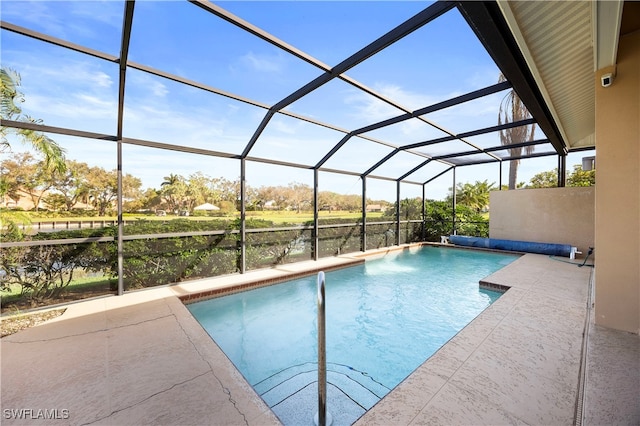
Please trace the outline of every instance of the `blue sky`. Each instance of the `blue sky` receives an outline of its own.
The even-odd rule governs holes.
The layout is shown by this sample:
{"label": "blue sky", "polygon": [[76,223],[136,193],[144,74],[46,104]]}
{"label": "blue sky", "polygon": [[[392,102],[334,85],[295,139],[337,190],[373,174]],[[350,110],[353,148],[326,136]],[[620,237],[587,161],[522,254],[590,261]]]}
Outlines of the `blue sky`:
{"label": "blue sky", "polygon": [[[129,60],[205,84],[267,106],[277,102],[321,74],[321,70],[183,1],[136,1]],[[416,109],[496,83],[500,72],[455,9],[348,71],[347,75],[385,97],[391,98],[410,109]],[[26,101],[22,106],[25,113],[50,125],[115,135],[116,129],[118,65],[57,47],[2,30],[2,65],[19,71]],[[127,73],[124,137],[239,154],[264,116],[265,109],[132,69]],[[427,6],[425,2],[262,1],[234,1],[214,3],[327,65],[332,67]],[[122,1],[1,1],[2,20],[117,56],[124,6]],[[288,106],[287,110],[349,131],[403,113],[399,110],[336,79]],[[313,165],[343,137],[343,133],[276,114],[249,156]],[[145,187],[158,187],[168,173],[187,175],[200,171],[212,177],[239,178],[238,161],[135,146],[125,145],[123,171],[141,178]],[[498,105],[505,92],[425,116],[448,130],[457,133],[497,124]],[[391,151],[391,147],[354,137],[324,166],[362,173]],[[116,168],[116,144],[54,135],[54,139],[65,147],[70,158],[109,169]],[[313,172],[249,162],[247,172],[249,186],[284,185],[293,181],[313,184]],[[412,120],[366,134],[377,140],[399,145],[441,137],[444,133],[422,122]],[[345,193],[359,193],[361,186],[358,177],[321,173],[319,189]],[[402,152],[373,174],[396,178],[425,159],[419,156]],[[498,165],[458,167],[458,182],[481,180],[498,181]],[[533,174],[556,167],[557,157],[522,161],[518,181],[528,181]],[[395,199],[395,183],[368,179],[368,197]],[[443,198],[453,182],[449,173],[426,187],[428,197]],[[419,149],[428,156],[470,149],[458,141]],[[434,161],[409,179],[423,182],[448,167]],[[497,133],[469,139],[481,148],[500,145]],[[401,197],[420,196],[420,186],[402,185]],[[569,158],[569,168],[584,155],[575,154]],[[502,180],[506,183],[508,168],[505,163]]]}

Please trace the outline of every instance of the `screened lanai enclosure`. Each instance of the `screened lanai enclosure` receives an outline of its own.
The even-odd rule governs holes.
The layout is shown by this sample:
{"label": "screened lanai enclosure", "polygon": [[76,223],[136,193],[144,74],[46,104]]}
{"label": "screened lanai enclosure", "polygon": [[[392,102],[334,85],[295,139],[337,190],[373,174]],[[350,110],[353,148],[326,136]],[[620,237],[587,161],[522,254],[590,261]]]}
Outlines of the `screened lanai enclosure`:
{"label": "screened lanai enclosure", "polygon": [[[3,233],[2,268],[5,291],[20,281],[35,300],[74,296],[69,283],[80,278],[112,278],[92,295],[251,270],[274,265],[420,241],[436,241],[449,233],[487,234],[487,223],[468,223],[455,213],[458,182],[487,180],[502,190],[517,165],[536,164],[542,172],[549,163],[557,172],[557,186],[564,186],[568,157],[594,145],[567,143],[566,130],[560,126],[496,2],[213,2],[210,1],[2,2],[3,136]],[[65,150],[66,171],[54,171],[37,163],[47,156],[32,143],[34,136],[41,142],[53,141]],[[58,212],[47,221],[21,222],[16,215],[21,197],[32,201],[30,209]],[[304,223],[270,220],[256,211],[312,212]],[[329,194],[356,197],[348,208],[338,208]],[[267,189],[289,188],[285,197]],[[81,210],[81,220],[63,213]],[[382,213],[381,199],[391,207]]]}

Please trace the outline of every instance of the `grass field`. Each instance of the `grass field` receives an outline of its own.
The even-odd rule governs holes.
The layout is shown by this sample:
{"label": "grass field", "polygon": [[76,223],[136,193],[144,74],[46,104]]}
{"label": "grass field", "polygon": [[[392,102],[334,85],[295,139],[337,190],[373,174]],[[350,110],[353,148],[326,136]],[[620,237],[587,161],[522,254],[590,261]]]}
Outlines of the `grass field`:
{"label": "grass field", "polygon": [[[298,213],[291,211],[251,211],[246,214],[247,219],[254,218],[268,220],[278,224],[285,223],[298,224],[313,221],[313,212],[304,212]],[[123,215],[123,220],[128,221],[142,220],[159,221],[163,221],[175,219],[185,219],[198,221],[216,219],[234,219],[239,218],[239,213],[223,216],[185,216],[171,215],[161,216],[127,213]],[[85,222],[114,221],[118,220],[116,216],[106,216],[102,217],[88,216],[60,217],[49,217],[41,215],[36,212],[26,212],[32,223],[43,222],[50,222],[63,223],[69,221],[74,222],[81,221]],[[332,218],[336,218],[351,219],[355,221],[361,218],[361,212],[339,211],[322,211],[318,213],[321,219]],[[366,214],[368,219],[378,219],[382,216],[382,212],[371,212]]]}

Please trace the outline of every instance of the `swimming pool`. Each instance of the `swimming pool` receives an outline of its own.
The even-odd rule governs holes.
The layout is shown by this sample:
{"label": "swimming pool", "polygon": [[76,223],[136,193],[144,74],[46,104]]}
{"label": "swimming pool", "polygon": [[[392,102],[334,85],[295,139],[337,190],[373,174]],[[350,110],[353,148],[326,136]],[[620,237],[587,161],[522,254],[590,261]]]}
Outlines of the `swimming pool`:
{"label": "swimming pool", "polygon": [[[327,377],[328,385],[327,408],[333,417],[334,425],[352,423],[406,377],[497,298],[501,294],[479,288],[478,281],[516,259],[516,255],[445,248],[426,247],[416,250],[405,250],[355,266],[326,273],[326,293]],[[190,311],[284,424],[313,424],[313,416],[317,409],[317,368],[316,275],[279,284],[187,305]]]}

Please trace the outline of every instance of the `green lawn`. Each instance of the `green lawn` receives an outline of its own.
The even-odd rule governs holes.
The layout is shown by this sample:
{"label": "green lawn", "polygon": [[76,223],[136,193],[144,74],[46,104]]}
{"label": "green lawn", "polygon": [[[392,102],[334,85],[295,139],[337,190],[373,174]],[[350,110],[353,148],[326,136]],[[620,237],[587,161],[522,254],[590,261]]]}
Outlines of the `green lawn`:
{"label": "green lawn", "polygon": [[[66,288],[64,292],[65,295],[76,294],[85,294],[85,297],[90,297],[96,295],[109,293],[110,281],[115,281],[102,276],[87,277],[75,278]],[[29,306],[24,306],[25,298],[21,294],[21,288],[19,284],[13,284],[9,286],[9,290],[1,292],[3,311],[7,306],[14,305],[19,305],[22,310]],[[51,300],[46,303],[51,305]]]}
{"label": "green lawn", "polygon": [[[247,212],[247,218],[255,218],[267,220],[276,223],[303,223],[313,221],[313,212],[304,212],[298,213],[290,211],[266,211],[262,212]],[[363,216],[360,212],[338,211],[329,212],[327,211],[322,211],[318,213],[320,219],[338,218],[343,219],[351,219],[355,222]],[[383,213],[378,212],[374,213],[368,213],[366,218],[371,219],[380,218]]]}
{"label": "green lawn", "polygon": [[[268,220],[277,224],[286,223],[298,224],[313,221],[313,212],[310,211],[298,213],[291,211],[251,211],[246,214],[248,219],[253,218]],[[239,218],[239,211],[238,213],[224,216],[188,216],[188,217],[173,215],[159,216],[127,213],[123,215],[123,220],[128,221],[140,220],[161,221],[176,219],[200,220],[221,219],[234,219]],[[112,216],[97,217],[93,216],[55,217],[47,217],[36,212],[26,212],[32,222],[50,222],[63,223],[69,221],[93,221],[97,222],[102,221],[116,221],[118,217]],[[321,219],[336,218],[351,219],[355,221],[361,218],[362,214],[360,212],[340,211],[322,211],[318,213]],[[367,219],[379,219],[383,214],[379,212],[367,213]]]}

